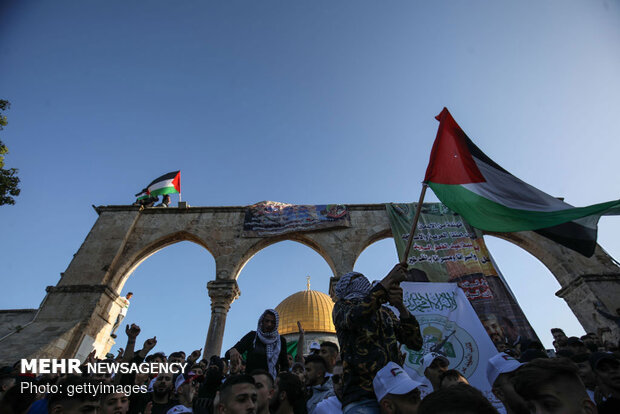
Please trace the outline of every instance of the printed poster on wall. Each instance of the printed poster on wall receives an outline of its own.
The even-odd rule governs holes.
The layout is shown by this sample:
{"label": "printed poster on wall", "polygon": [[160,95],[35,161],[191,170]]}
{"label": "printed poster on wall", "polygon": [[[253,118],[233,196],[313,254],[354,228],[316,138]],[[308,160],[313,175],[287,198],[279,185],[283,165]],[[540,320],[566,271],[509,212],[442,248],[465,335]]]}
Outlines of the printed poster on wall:
{"label": "printed poster on wall", "polygon": [[247,207],[244,220],[243,237],[258,237],[304,231],[314,231],[329,228],[350,227],[350,217],[346,206],[339,204],[313,205],[297,205],[268,201],[263,201]]}
{"label": "printed poster on wall", "polygon": [[461,288],[455,283],[402,282],[403,301],[408,310],[417,318],[424,342],[421,350],[415,351],[403,346],[407,354],[404,367],[411,377],[419,379],[424,377],[421,367],[421,357],[430,352],[442,353],[450,362],[449,369],[456,369],[466,377],[471,385],[482,391],[495,407],[504,412],[503,407],[491,391],[491,386],[488,382],[486,371],[488,360],[498,352]]}
{"label": "printed poster on wall", "polygon": [[[486,246],[481,232],[470,225],[459,215],[440,203],[424,203],[421,212],[410,255],[407,260],[411,274],[410,281],[423,282],[455,282],[464,292],[493,342],[513,344],[521,338],[537,339],[536,335],[521,309],[494,265],[490,254]],[[399,257],[402,262],[417,203],[403,204],[386,204],[386,208]],[[411,269],[422,270],[414,273]]]}

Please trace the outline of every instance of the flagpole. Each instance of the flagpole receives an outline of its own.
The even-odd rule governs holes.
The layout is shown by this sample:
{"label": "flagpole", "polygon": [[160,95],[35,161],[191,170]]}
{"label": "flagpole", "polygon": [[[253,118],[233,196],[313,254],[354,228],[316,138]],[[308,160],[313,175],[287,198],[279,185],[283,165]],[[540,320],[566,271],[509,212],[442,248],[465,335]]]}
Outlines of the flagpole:
{"label": "flagpole", "polygon": [[414,237],[415,232],[419,218],[426,190],[428,186],[425,182],[423,185],[419,200],[413,220],[412,226],[409,235],[407,245],[404,252],[403,259],[402,263],[407,264],[407,261]]}

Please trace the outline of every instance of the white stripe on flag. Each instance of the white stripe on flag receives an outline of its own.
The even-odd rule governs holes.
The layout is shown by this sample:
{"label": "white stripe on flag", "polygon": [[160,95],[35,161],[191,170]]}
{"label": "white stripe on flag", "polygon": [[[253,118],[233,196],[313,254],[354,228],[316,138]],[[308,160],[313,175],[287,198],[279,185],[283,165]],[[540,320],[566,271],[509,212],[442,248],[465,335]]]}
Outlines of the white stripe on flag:
{"label": "white stripe on flag", "polygon": [[547,194],[511,175],[503,172],[493,167],[474,157],[473,158],[476,164],[487,182],[463,184],[462,186],[472,192],[480,196],[510,208],[521,210],[545,212],[549,212],[570,209],[574,207],[558,199]]}
{"label": "white stripe on flag", "polygon": [[148,190],[151,192],[152,192],[159,189],[169,187],[173,187],[173,179],[169,179],[171,180],[166,180],[159,182],[155,183],[151,186],[150,186]]}

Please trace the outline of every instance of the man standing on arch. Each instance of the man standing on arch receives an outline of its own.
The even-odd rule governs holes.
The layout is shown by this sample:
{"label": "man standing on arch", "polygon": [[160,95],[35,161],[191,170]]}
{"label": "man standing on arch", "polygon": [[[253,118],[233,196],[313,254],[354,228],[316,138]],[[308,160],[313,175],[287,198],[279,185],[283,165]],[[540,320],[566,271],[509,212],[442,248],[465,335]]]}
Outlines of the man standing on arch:
{"label": "man standing on arch", "polygon": [[119,314],[113,327],[110,335],[112,338],[116,338],[117,336],[115,333],[116,331],[119,327],[127,312],[128,308],[130,304],[130,300],[133,295],[133,293],[132,292],[128,292],[125,297],[121,297],[121,298],[124,302],[124,304]]}

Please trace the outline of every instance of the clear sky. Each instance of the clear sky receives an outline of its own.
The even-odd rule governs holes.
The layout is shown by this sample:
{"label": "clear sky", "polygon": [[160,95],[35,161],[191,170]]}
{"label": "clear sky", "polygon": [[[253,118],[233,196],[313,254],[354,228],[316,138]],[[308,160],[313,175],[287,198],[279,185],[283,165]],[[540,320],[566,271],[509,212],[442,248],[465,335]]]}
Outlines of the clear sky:
{"label": "clear sky", "polygon": [[[90,206],[128,204],[150,180],[168,171],[181,170],[183,199],[195,206],[246,205],[265,200],[299,204],[416,202],[437,127],[434,117],[446,106],[474,142],[500,165],[525,181],[577,207],[620,198],[617,169],[620,146],[620,4],[612,0],[486,1],[323,1],[301,2],[269,1],[25,1],[7,0],[0,3],[0,98],[11,101],[7,126],[0,136],[10,150],[6,165],[19,168],[22,192],[15,206],[0,206],[3,293],[0,297],[0,309],[36,308],[50,285],[55,285],[98,217]],[[156,253],[139,266],[122,290],[136,293],[125,322],[138,322],[143,328],[142,339],[156,334],[164,352],[203,347],[211,311],[205,283],[215,278],[213,258],[204,248],[184,241]],[[331,269],[314,250],[293,242],[281,242],[258,253],[243,270],[238,280],[242,293],[229,312],[223,348],[231,347],[244,333],[255,328],[259,314],[304,287],[309,274],[313,289],[327,292]],[[544,345],[551,347],[550,327],[564,327],[569,336],[584,332],[564,302],[553,295],[560,285],[540,262],[512,244],[487,237],[488,246]],[[397,260],[392,239],[383,240],[367,248],[355,268],[378,280]],[[620,217],[606,217],[599,223],[599,242],[613,257],[620,257]]]}

